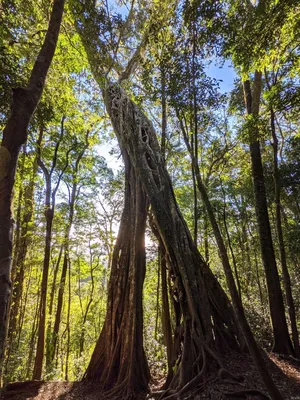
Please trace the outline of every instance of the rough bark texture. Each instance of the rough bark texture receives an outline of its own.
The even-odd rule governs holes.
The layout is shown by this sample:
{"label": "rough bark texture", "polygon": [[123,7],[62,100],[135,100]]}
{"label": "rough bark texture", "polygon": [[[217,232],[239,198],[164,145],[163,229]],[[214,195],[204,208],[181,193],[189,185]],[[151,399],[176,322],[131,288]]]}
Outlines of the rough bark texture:
{"label": "rough bark texture", "polygon": [[[251,132],[250,136],[250,151],[252,168],[253,188],[254,188],[256,213],[259,232],[261,251],[268,289],[269,304],[273,330],[274,336],[274,342],[273,351],[284,354],[293,354],[294,352],[288,331],[281,288],[274,250],[268,212],[261,153],[260,147],[258,126],[255,120],[251,120],[249,128]],[[261,73],[256,71],[252,91],[249,80],[243,84],[247,114],[257,118],[259,114],[259,108],[261,89]]]}
{"label": "rough bark texture", "polygon": [[293,342],[296,356],[300,356],[299,338],[297,326],[297,321],[294,302],[291,283],[290,276],[287,263],[286,251],[285,247],[282,227],[281,204],[281,188],[280,175],[278,161],[278,141],[275,126],[275,114],[273,109],[271,109],[271,129],[273,141],[273,173],[275,193],[276,221],[276,225],[279,249],[283,276],[283,279],[286,297],[286,301],[291,325]]}
{"label": "rough bark texture", "polygon": [[54,3],[48,28],[44,42],[33,68],[27,88],[16,88],[13,93],[13,100],[11,108],[11,115],[3,131],[3,139],[0,148],[0,157],[1,161],[0,166],[0,360],[2,360],[7,327],[9,297],[11,288],[10,275],[12,252],[13,221],[11,208],[16,167],[21,145],[27,141],[27,127],[41,97],[47,73],[51,63],[55,50],[62,18],[64,5],[64,0],[55,0]]}
{"label": "rough bark texture", "polygon": [[84,378],[100,380],[108,398],[117,394],[118,398],[134,398],[140,393],[147,389],[150,376],[143,346],[143,322],[142,291],[145,274],[145,268],[146,264],[144,239],[147,214],[148,209],[146,195],[129,161],[127,154],[123,152],[125,164],[125,202],[118,235],[113,255],[110,280],[108,290],[108,299],[106,319],[99,339]]}
{"label": "rough bark texture", "polygon": [[[164,166],[164,162],[152,124],[135,104],[128,98],[123,90],[117,85],[110,84],[105,91],[105,102],[122,150],[126,150],[150,200],[157,228],[162,239],[175,275],[175,284],[183,317],[181,338],[183,343],[183,348],[178,368],[171,385],[177,392],[176,396],[184,393],[203,381],[208,373],[217,372],[221,365],[215,349],[223,346],[239,348],[235,336],[238,331],[235,324],[231,307],[227,297],[216,279],[200,255],[191,237],[190,233],[177,205],[169,176]],[[172,394],[169,398],[175,398]]]}

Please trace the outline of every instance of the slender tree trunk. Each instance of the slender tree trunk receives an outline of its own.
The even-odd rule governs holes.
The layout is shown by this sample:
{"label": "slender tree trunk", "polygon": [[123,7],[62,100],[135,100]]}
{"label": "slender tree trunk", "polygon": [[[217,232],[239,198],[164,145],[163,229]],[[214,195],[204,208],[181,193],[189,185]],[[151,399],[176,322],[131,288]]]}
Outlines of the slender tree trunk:
{"label": "slender tree trunk", "polygon": [[208,224],[207,213],[204,213],[204,247],[205,257],[205,261],[208,265],[209,261],[209,249],[208,232]]}
{"label": "slender tree trunk", "polygon": [[[198,116],[197,93],[196,68],[196,42],[197,36],[196,27],[193,21],[193,39],[192,62],[192,92],[193,100],[192,109],[194,121],[193,126],[193,143],[192,150],[197,164],[198,166]],[[193,164],[192,167],[192,173],[194,196],[194,242],[197,247],[198,235],[198,207],[197,184],[196,171]]]}
{"label": "slender tree trunk", "polygon": [[[90,266],[91,286],[90,294],[89,297],[90,297],[88,302],[84,313],[82,322],[80,339],[79,344],[79,356],[81,357],[83,353],[85,340],[85,333],[86,329],[85,326],[87,319],[89,310],[91,305],[93,301],[93,297],[95,285],[94,276],[93,274],[96,267],[93,267],[91,259]],[[102,309],[102,305],[100,303],[100,309]]]}
{"label": "slender tree trunk", "polygon": [[68,267],[68,251],[65,244],[64,257],[61,276],[57,300],[57,306],[54,325],[52,334],[49,339],[49,358],[47,359],[48,369],[53,361],[56,349],[61,319],[62,308],[63,306],[63,301],[65,286],[66,279]]}
{"label": "slender tree trunk", "polygon": [[59,252],[57,261],[54,266],[54,269],[53,278],[50,296],[49,303],[49,314],[46,337],[47,335],[46,344],[46,367],[49,373],[49,368],[51,364],[52,348],[52,341],[51,343],[52,334],[51,330],[52,328],[51,319],[53,311],[54,299],[55,294],[56,290],[57,280],[57,276],[58,272],[64,247],[64,245],[62,245]]}
{"label": "slender tree trunk", "polygon": [[[20,233],[16,248],[13,264],[12,272],[13,290],[12,289],[11,304],[7,343],[10,353],[12,350],[14,337],[16,329],[21,299],[23,292],[23,285],[25,274],[25,264],[28,246],[31,239],[31,224],[34,206],[34,199],[35,181],[38,167],[37,162],[37,156],[34,157],[32,173],[29,184],[25,187],[23,200],[24,204],[24,209],[20,225]],[[37,142],[37,146],[40,146],[43,135],[43,129],[40,129],[39,133],[39,137]]]}
{"label": "slender tree trunk", "polygon": [[[276,262],[274,251],[268,212],[261,153],[260,147],[258,126],[255,121],[251,121],[251,136],[250,151],[252,167],[252,174],[255,199],[255,204],[263,264],[265,271],[268,289],[269,304],[273,330],[274,336],[274,342],[273,351],[284,354],[293,354],[294,350],[289,336],[285,314],[283,299]],[[258,119],[261,90],[261,73],[256,71],[254,81],[253,91],[251,90],[250,81],[245,81],[243,84],[245,99],[245,103],[248,115]]]}
{"label": "slender tree trunk", "polygon": [[259,292],[260,301],[262,309],[264,307],[264,303],[263,298],[261,285],[260,280],[258,264],[257,254],[256,249],[254,249],[255,265],[256,279]]}
{"label": "slender tree trunk", "polygon": [[46,182],[46,198],[45,205],[46,227],[45,245],[44,254],[43,268],[41,288],[41,294],[39,308],[39,315],[38,338],[35,360],[33,375],[33,380],[40,380],[42,375],[43,364],[45,348],[45,339],[46,317],[47,290],[48,286],[48,282],[50,259],[51,250],[52,228],[54,213],[53,204],[52,208],[50,203],[51,193],[51,183],[50,181],[51,177],[49,176]]}
{"label": "slender tree trunk", "polygon": [[[203,201],[210,223],[212,227],[213,231],[218,247],[220,259],[221,259],[224,269],[228,270],[231,269],[230,263],[227,251],[220,229],[211,204],[210,200],[208,196],[207,191],[202,179],[198,163],[188,138],[188,135],[182,123],[181,124],[181,128],[187,148],[191,158],[193,167],[195,171],[195,177],[197,182],[197,186]],[[238,275],[237,278],[238,281]]]}
{"label": "slender tree trunk", "polygon": [[157,342],[158,327],[160,310],[160,290],[161,284],[160,280],[161,276],[161,265],[159,257],[159,248],[158,250],[158,254],[157,273],[157,279],[156,298],[156,311],[155,326],[154,337]]}
{"label": "slender tree trunk", "polygon": [[47,307],[47,296],[49,273],[51,249],[52,232],[52,228],[54,216],[56,199],[56,195],[63,175],[68,166],[69,160],[69,154],[73,148],[69,149],[66,154],[65,164],[59,173],[55,186],[52,190],[52,179],[53,173],[56,167],[58,156],[58,151],[64,136],[64,126],[65,116],[63,116],[61,120],[60,136],[56,144],[53,156],[51,167],[49,171],[41,159],[41,147],[38,148],[38,163],[44,174],[46,186],[45,201],[45,211],[46,225],[45,242],[43,268],[42,278],[41,299],[39,309],[39,316],[38,339],[36,352],[35,363],[33,374],[33,379],[40,380],[42,375],[43,365],[45,350],[46,313]]}
{"label": "slender tree trunk", "polygon": [[[40,308],[36,307],[32,329],[30,337],[29,346],[29,354],[28,358],[27,369],[26,378],[29,379],[31,372],[32,363],[33,355],[34,354],[32,350],[35,346],[35,340],[38,327],[38,323],[39,323],[38,319],[39,309]],[[37,298],[37,303],[40,297],[40,293],[39,291]],[[40,287],[39,281],[38,283],[38,287]]]}
{"label": "slender tree trunk", "polygon": [[290,276],[287,264],[286,253],[283,235],[282,225],[281,208],[281,191],[280,174],[278,164],[278,141],[276,133],[275,124],[275,113],[271,107],[271,129],[273,141],[273,148],[274,170],[273,174],[274,178],[275,195],[276,217],[276,225],[280,256],[281,263],[287,304],[290,321],[291,325],[293,342],[296,356],[300,355],[299,339],[295,309],[294,301],[292,293],[291,283]]}
{"label": "slender tree trunk", "polygon": [[196,180],[194,167],[192,166],[192,171],[193,191],[193,198],[194,202],[193,206],[194,210],[194,221],[193,238],[196,245],[197,247],[198,237],[198,204],[197,185]]}
{"label": "slender tree trunk", "polygon": [[231,240],[227,224],[226,213],[225,198],[224,201],[224,207],[223,216],[224,226],[226,234],[227,240],[231,255],[233,266],[235,279],[238,290],[238,293],[241,300],[242,302],[242,295],[240,281],[239,276],[236,259],[235,256],[231,242]]}
{"label": "slender tree trunk", "polygon": [[[17,211],[16,224],[14,232],[14,243],[13,256],[11,271],[11,279],[13,283],[16,275],[17,265],[17,259],[15,255],[16,255],[20,246],[20,242],[22,222],[21,223],[22,213],[22,208],[24,193],[23,186],[21,186],[19,191],[18,200],[18,206]],[[24,144],[23,148],[21,164],[20,169],[20,181],[23,182],[24,180],[24,166],[27,155],[26,148]]]}
{"label": "slender tree trunk", "polygon": [[[167,352],[167,359],[168,371],[166,380],[162,388],[168,388],[173,378],[173,368],[175,364],[176,360],[175,351],[175,347],[173,342],[171,322],[171,318],[169,304],[168,288],[167,275],[167,269],[170,276],[171,272],[171,267],[168,271],[167,266],[167,254],[162,240],[160,236],[153,217],[152,214],[149,219],[152,231],[156,238],[158,242],[158,257],[160,266],[161,276],[162,302],[162,327],[164,336],[164,340]],[[176,318],[176,327],[180,328],[180,315],[179,318]],[[178,334],[179,332],[175,330],[174,341],[178,339]],[[174,292],[174,296],[173,298],[177,296]],[[177,336],[175,339],[175,334]]]}
{"label": "slender tree trunk", "polygon": [[[161,275],[162,304],[162,326],[167,354],[168,371],[166,380],[164,384],[164,388],[167,388],[172,380],[173,376],[173,369],[176,359],[174,356],[174,348],[172,334],[171,319],[169,303],[167,273],[166,252],[164,246],[159,236],[152,217],[150,215],[150,224],[153,232],[159,242],[158,253]],[[164,159],[166,162],[166,150],[167,128],[167,110],[166,87],[166,73],[165,66],[162,64],[161,73],[162,101],[162,127],[161,148],[161,152]]]}
{"label": "slender tree trunk", "polygon": [[233,249],[229,232],[227,223],[226,206],[226,196],[224,188],[222,184],[222,182],[220,182],[223,195],[223,219],[224,227],[228,244],[229,249],[231,254],[232,261],[234,272],[235,279],[238,290],[239,297],[240,297],[242,303],[242,294],[239,276],[236,259]]}
{"label": "slender tree trunk", "polygon": [[167,110],[166,89],[166,73],[165,68],[162,64],[161,71],[161,82],[162,94],[161,98],[162,106],[162,129],[161,148],[162,154],[165,160],[166,158],[166,149],[167,129]]}
{"label": "slender tree trunk", "polygon": [[162,292],[162,325],[165,343],[167,351],[167,358],[168,372],[166,380],[164,387],[167,388],[170,384],[173,378],[173,369],[176,359],[174,358],[173,345],[172,331],[171,324],[171,318],[170,314],[168,292],[167,275],[167,271],[166,254],[165,249],[161,244],[159,247],[161,270]]}
{"label": "slender tree trunk", "polygon": [[71,330],[70,323],[71,303],[71,268],[69,256],[67,260],[68,266],[68,298],[67,319],[67,327],[66,325],[67,335],[66,363],[65,374],[65,380],[68,381],[69,379],[69,364],[70,348]]}
{"label": "slender tree trunk", "polygon": [[64,4],[64,0],[54,0],[53,7],[46,36],[43,44],[32,70],[27,87],[14,89],[13,94],[13,101],[11,107],[11,115],[4,129],[2,143],[0,147],[0,254],[0,360],[2,363],[4,343],[6,336],[8,317],[8,307],[11,287],[10,274],[12,254],[13,226],[13,221],[11,209],[17,162],[21,146],[27,141],[27,127],[41,97],[47,73],[51,63],[55,50],[60,28],[63,12]]}

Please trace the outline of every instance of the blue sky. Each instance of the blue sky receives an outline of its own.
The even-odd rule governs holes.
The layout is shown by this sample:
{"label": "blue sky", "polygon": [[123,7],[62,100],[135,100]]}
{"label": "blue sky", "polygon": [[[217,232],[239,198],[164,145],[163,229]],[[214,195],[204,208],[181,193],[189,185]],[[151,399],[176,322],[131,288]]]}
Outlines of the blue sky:
{"label": "blue sky", "polygon": [[234,80],[237,76],[235,72],[233,67],[231,66],[230,62],[226,61],[222,67],[217,66],[213,63],[211,63],[209,67],[206,69],[206,73],[211,77],[216,79],[219,80],[220,89],[222,93],[228,92],[232,90],[234,85]]}

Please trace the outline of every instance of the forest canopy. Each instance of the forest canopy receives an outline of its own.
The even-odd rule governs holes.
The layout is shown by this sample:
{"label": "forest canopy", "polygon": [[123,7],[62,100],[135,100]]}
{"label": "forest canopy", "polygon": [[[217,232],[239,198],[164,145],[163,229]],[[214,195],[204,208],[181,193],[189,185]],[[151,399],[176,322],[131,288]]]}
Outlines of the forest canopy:
{"label": "forest canopy", "polygon": [[[0,0],[0,15],[0,372],[3,398],[42,398],[30,383],[49,381],[83,382],[82,386],[67,386],[76,398],[92,398],[86,387],[98,398],[138,399],[143,397],[165,399],[204,398],[291,398],[300,392],[299,344],[300,238],[300,8],[297,0],[146,0],[26,0]],[[24,394],[16,382],[28,382]],[[293,378],[285,371],[295,368]]]}

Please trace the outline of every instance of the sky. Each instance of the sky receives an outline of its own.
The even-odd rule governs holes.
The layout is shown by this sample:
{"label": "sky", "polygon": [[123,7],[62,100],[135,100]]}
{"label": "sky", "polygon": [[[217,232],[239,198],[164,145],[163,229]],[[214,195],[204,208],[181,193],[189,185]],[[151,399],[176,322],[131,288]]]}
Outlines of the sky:
{"label": "sky", "polygon": [[206,69],[206,73],[212,78],[219,80],[220,89],[222,93],[228,92],[232,90],[234,86],[234,81],[237,76],[235,72],[233,67],[231,66],[230,62],[226,61],[222,67],[214,65],[214,63],[213,63]]}

